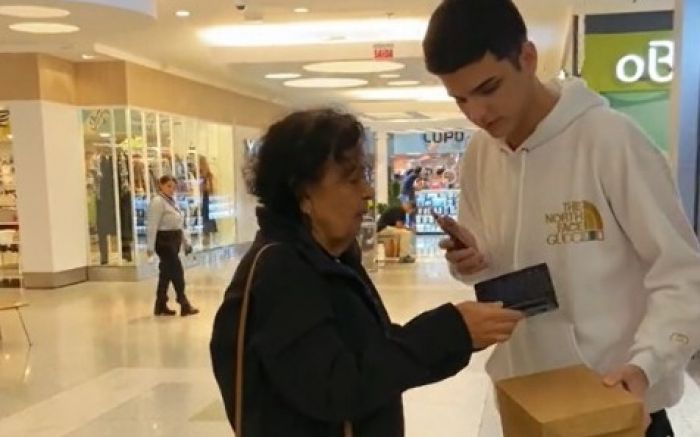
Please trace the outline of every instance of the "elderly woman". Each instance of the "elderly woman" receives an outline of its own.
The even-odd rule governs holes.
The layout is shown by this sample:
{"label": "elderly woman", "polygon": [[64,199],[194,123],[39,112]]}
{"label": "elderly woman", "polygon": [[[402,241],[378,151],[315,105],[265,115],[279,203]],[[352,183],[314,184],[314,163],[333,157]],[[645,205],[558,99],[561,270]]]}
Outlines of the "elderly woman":
{"label": "elderly woman", "polygon": [[[466,302],[457,305],[446,304],[420,315],[403,326],[392,324],[379,295],[361,264],[355,238],[373,192],[365,178],[363,147],[364,128],[352,115],[325,109],[293,113],[270,127],[262,142],[252,171],[251,191],[262,205],[257,213],[260,229],[253,245],[237,269],[215,321],[211,347],[213,366],[229,419],[239,437],[319,436],[392,437],[405,435],[401,394],[406,390],[450,377],[467,365],[473,351],[507,339],[522,315],[496,305]],[[237,336],[244,325],[245,335]],[[242,346],[240,359],[236,347]]]}

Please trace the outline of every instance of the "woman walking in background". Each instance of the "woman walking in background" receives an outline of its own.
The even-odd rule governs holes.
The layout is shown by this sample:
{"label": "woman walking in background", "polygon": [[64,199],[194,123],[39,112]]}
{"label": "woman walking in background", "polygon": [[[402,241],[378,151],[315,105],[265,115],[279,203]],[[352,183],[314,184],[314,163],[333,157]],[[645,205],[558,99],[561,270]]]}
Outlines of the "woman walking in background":
{"label": "woman walking in background", "polygon": [[159,278],[154,309],[154,315],[159,316],[164,315],[171,316],[177,313],[167,307],[167,292],[171,281],[176,291],[177,301],[181,306],[181,316],[195,315],[200,311],[192,306],[185,295],[185,285],[184,270],[179,257],[180,249],[184,246],[186,255],[191,252],[192,248],[184,228],[184,217],[182,212],[178,207],[174,199],[177,182],[173,176],[166,175],[159,179],[159,193],[151,199],[148,212],[147,227],[148,257],[157,254],[160,260],[159,267]]}

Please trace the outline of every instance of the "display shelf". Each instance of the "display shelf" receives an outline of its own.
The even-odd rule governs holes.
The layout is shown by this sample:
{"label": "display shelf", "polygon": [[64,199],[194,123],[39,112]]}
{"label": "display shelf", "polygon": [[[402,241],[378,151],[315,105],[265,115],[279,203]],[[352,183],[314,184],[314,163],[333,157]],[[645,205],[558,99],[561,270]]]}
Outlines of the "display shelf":
{"label": "display shelf", "polygon": [[442,189],[440,190],[423,190],[416,193],[416,231],[419,235],[442,234],[444,233],[436,223],[431,211],[434,211],[440,215],[447,215],[457,220],[457,215],[460,189]]}

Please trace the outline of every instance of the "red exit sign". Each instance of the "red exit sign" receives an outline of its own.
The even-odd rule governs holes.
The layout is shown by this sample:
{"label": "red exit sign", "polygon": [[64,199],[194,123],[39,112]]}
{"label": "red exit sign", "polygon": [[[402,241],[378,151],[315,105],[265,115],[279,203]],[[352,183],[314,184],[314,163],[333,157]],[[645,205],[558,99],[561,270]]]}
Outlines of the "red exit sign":
{"label": "red exit sign", "polygon": [[394,44],[375,44],[374,47],[374,60],[390,60],[394,58]]}

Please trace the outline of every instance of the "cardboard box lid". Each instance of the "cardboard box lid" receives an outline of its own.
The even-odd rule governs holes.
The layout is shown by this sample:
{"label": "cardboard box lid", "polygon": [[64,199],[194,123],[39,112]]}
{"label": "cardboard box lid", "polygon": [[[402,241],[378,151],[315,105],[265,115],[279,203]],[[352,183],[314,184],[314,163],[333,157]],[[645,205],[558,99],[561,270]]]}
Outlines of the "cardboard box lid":
{"label": "cardboard box lid", "polygon": [[499,398],[506,396],[510,402],[517,405],[533,420],[543,426],[547,435],[558,436],[584,437],[601,435],[641,427],[643,411],[642,402],[620,387],[610,388],[604,386],[600,375],[584,366],[574,366],[561,369],[503,380],[496,383]]}

